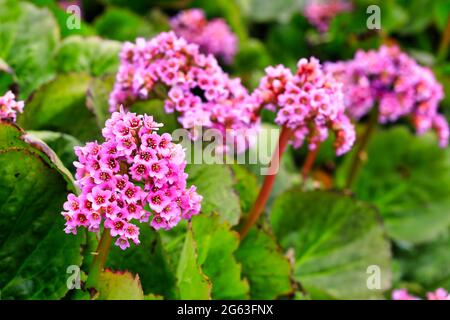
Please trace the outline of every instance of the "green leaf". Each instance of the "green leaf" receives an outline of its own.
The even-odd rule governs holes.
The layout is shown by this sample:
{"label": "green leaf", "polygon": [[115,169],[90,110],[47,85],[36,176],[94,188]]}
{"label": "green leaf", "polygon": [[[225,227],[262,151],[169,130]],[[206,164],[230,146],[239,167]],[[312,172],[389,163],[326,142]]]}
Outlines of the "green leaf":
{"label": "green leaf", "polygon": [[7,19],[5,24],[0,19],[0,39],[4,38],[6,33],[6,44],[0,47],[0,57],[4,59],[11,67],[14,71],[17,77],[20,90],[20,98],[26,98],[34,90],[54,76],[54,51],[59,41],[59,31],[58,26],[53,16],[49,10],[45,8],[38,8],[30,3],[20,2],[18,7],[8,1],[5,3],[0,3],[0,7],[4,10],[6,15],[12,15]]}
{"label": "green leaf", "polygon": [[133,12],[122,8],[122,9],[110,7],[100,16],[95,20],[94,25],[99,35],[108,38],[121,41],[133,41],[138,37],[143,37],[148,38],[153,36],[158,33],[159,29],[154,27],[150,22]]}
{"label": "green leaf", "polygon": [[62,41],[56,58],[58,71],[63,73],[72,72],[85,72],[97,77],[105,74],[106,73],[115,73],[117,70],[119,62],[119,54],[121,47],[121,43],[116,41],[104,40],[98,37],[92,37],[70,36]]}
{"label": "green leaf", "polygon": [[237,1],[245,15],[251,20],[256,22],[263,23],[261,22],[280,21],[284,22],[288,21],[292,14],[301,10],[304,0],[280,0],[276,1],[268,0],[239,0]]}
{"label": "green leaf", "polygon": [[249,287],[248,282],[241,278],[241,266],[237,263],[233,254],[239,246],[239,235],[234,231],[230,230],[230,225],[227,223],[220,223],[219,216],[215,214],[211,215],[201,214],[192,218],[192,229],[195,241],[198,245],[198,263],[205,274],[210,280],[212,284],[212,299],[244,299],[248,297]]}
{"label": "green leaf", "polygon": [[241,209],[244,215],[250,211],[256,199],[258,194],[259,188],[257,177],[243,166],[235,164],[231,166],[234,176],[235,181],[234,188],[239,196],[240,203]]}
{"label": "green leaf", "polygon": [[86,106],[86,93],[91,79],[89,75],[83,73],[65,74],[60,75],[52,81],[40,88],[33,96],[31,100],[24,109],[24,113],[18,117],[18,123],[28,130],[46,130],[66,133],[71,135],[83,142],[91,140],[100,139],[100,132],[95,116]]}
{"label": "green leaf", "polygon": [[250,297],[253,299],[261,299],[268,300],[292,294],[294,290],[291,280],[292,269],[288,260],[283,254],[280,247],[278,245],[274,236],[264,229],[253,227],[243,240],[235,254],[237,260],[242,264],[243,274],[248,280],[250,284]]}
{"label": "green leaf", "polygon": [[0,122],[0,295],[2,299],[59,299],[65,296],[68,291],[67,284],[68,277],[67,268],[72,265],[80,266],[82,261],[81,246],[84,242],[84,233],[77,236],[64,234],[64,221],[60,214],[68,192],[74,191],[71,178],[60,170],[58,166],[49,159],[55,155],[44,153],[49,151],[42,145],[27,143],[23,132],[16,126],[7,122]]}
{"label": "green leaf", "polygon": [[159,234],[148,225],[144,224],[140,226],[140,238],[141,244],[137,246],[133,246],[124,251],[116,246],[112,246],[106,264],[109,267],[115,270],[127,270],[139,275],[142,286],[145,293],[151,293],[161,295],[169,299],[177,299],[175,271],[170,262],[165,248],[163,246]]}
{"label": "green leaf", "polygon": [[115,80],[115,75],[106,75],[101,77],[92,79],[87,92],[87,97],[86,104],[91,111],[95,114],[97,121],[98,127],[104,127],[105,121],[110,117],[109,108],[109,96],[113,88]]}
{"label": "green leaf", "polygon": [[[391,278],[390,263],[390,244],[386,238],[376,210],[372,207],[364,203],[355,201],[349,197],[333,193],[319,192],[310,192],[304,193],[298,190],[293,190],[284,193],[275,201],[271,215],[271,222],[274,232],[283,248],[294,250],[295,262],[295,277],[313,298],[358,299],[381,298],[383,292],[390,287]],[[368,289],[367,282],[370,276],[367,272],[368,267],[373,265],[378,266],[381,274],[380,289]]]}
{"label": "green leaf", "polygon": [[423,288],[423,295],[427,291],[433,291],[440,287],[450,291],[450,270],[448,267],[450,264],[450,238],[448,235],[438,239],[434,242],[416,247],[410,250],[403,250],[398,253],[397,258],[400,264],[400,268],[402,272],[402,281],[417,283]]}
{"label": "green leaf", "polygon": [[[437,140],[433,134],[427,134],[421,137],[415,136],[404,127],[398,126],[393,128],[376,132],[369,144],[367,152],[368,156],[368,162],[364,163],[355,181],[353,190],[358,198],[375,204],[379,208],[391,237],[395,240],[415,244],[430,241],[446,231],[450,223],[450,150],[447,148],[443,150],[439,148]],[[338,184],[342,185],[348,169],[351,156],[347,156],[344,164],[337,173]]]}
{"label": "green leaf", "polygon": [[144,296],[144,300],[164,300],[164,297],[159,295],[151,294],[147,294]]}
{"label": "green leaf", "polygon": [[234,189],[234,185],[233,174],[229,166],[217,164],[192,164],[188,166],[186,171],[189,175],[188,180],[188,185],[195,185],[199,194],[203,196],[202,207],[202,213],[206,214],[214,212],[218,213],[221,221],[226,221],[233,226],[238,223],[241,215],[240,201]]}
{"label": "green leaf", "polygon": [[83,145],[77,139],[70,135],[58,132],[46,131],[28,131],[27,134],[35,137],[43,141],[54,151],[65,167],[69,169],[73,173],[75,172],[75,168],[72,163],[77,160],[77,158],[74,152],[74,147]]}
{"label": "green leaf", "polygon": [[194,239],[193,233],[191,228],[189,228],[186,234],[185,242],[181,254],[176,274],[177,276],[177,282],[180,293],[180,299],[204,300],[211,299],[211,283],[207,276],[203,272],[198,262],[198,256],[197,245]]}
{"label": "green leaf", "polygon": [[406,8],[409,17],[412,17],[412,19],[408,19],[408,23],[402,28],[398,30],[400,34],[409,35],[414,35],[425,31],[426,27],[428,27],[432,21],[433,17],[433,10],[432,10],[434,3],[441,1],[428,0],[424,0],[411,2],[407,0],[403,0],[403,8]]}
{"label": "green leaf", "polygon": [[98,295],[97,299],[102,300],[144,300],[144,296],[138,275],[134,276],[128,272],[114,272],[110,270],[106,270],[100,274],[100,278],[98,284]]}

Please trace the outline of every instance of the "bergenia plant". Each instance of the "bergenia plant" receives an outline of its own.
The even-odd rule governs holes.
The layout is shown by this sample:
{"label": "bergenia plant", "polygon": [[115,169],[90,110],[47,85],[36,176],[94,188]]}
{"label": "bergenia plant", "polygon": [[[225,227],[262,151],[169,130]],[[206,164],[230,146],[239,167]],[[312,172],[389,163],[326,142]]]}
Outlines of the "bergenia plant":
{"label": "bergenia plant", "polygon": [[[212,55],[205,55],[200,52],[197,44],[188,43],[185,39],[177,37],[173,32],[167,32],[159,35],[147,41],[143,39],[137,39],[136,43],[126,43],[120,55],[121,61],[114,88],[109,100],[111,113],[115,111],[122,105],[127,109],[136,101],[149,99],[157,95],[165,101],[165,110],[169,113],[176,112],[180,123],[182,127],[190,130],[191,139],[199,139],[199,128],[207,128],[219,130],[224,137],[228,134],[236,133],[236,137],[230,137],[239,153],[247,148],[258,127],[259,118],[256,114],[257,106],[239,79],[232,79],[222,70],[217,61]],[[245,137],[240,136],[246,131]],[[228,147],[224,144],[223,149]]]}
{"label": "bergenia plant", "polygon": [[[281,65],[266,68],[266,75],[262,78],[260,83],[253,93],[254,98],[260,106],[276,112],[275,122],[282,127],[277,148],[274,152],[271,165],[277,165],[288,143],[291,143],[294,148],[298,148],[306,143],[311,153],[315,154],[320,143],[327,139],[330,131],[335,134],[335,147],[337,155],[342,155],[350,150],[355,140],[355,130],[349,119],[345,114],[345,110],[342,89],[342,84],[335,80],[332,75],[325,72],[317,59],[311,58],[299,60],[296,71],[294,74],[287,68]],[[266,178],[254,206],[251,211],[246,224],[240,234],[244,236],[262,213],[275,180],[275,173],[271,172]]]}
{"label": "bergenia plant", "polygon": [[187,219],[199,213],[202,197],[197,194],[195,186],[188,187],[186,181],[187,175],[184,171],[186,164],[184,151],[181,146],[173,143],[169,134],[158,135],[157,130],[163,125],[155,122],[150,116],[121,111],[113,113],[102,132],[105,143],[90,142],[83,147],[76,147],[77,162],[76,183],[81,190],[79,195],[70,194],[62,212],[66,220],[66,232],[76,234],[79,227],[83,227],[93,232],[100,231],[102,223],[105,237],[116,237],[115,244],[122,249],[129,247],[131,242],[139,245],[139,229],[135,222],[147,223],[155,229],[171,229],[182,219]]}
{"label": "bergenia plant", "polygon": [[359,144],[346,187],[350,187],[359,165],[360,154],[366,146],[369,136],[377,122],[383,124],[396,121],[403,117],[407,118],[415,128],[419,135],[431,129],[435,130],[438,136],[440,147],[447,147],[449,138],[449,128],[446,119],[438,113],[439,103],[444,96],[442,87],[430,69],[419,65],[415,60],[400,50],[399,46],[383,46],[378,50],[358,51],[353,59],[348,61],[326,64],[326,70],[334,75],[336,79],[344,83],[344,98],[348,114],[357,121],[371,112],[371,118]]}
{"label": "bergenia plant", "polygon": [[18,112],[23,113],[24,103],[23,101],[16,101],[15,96],[11,91],[7,91],[5,95],[1,96],[0,97],[0,120],[9,120],[15,122],[17,117]]}
{"label": "bergenia plant", "polygon": [[231,30],[227,23],[223,19],[219,18],[212,19],[208,21],[203,10],[199,9],[191,9],[182,11],[170,19],[170,26],[177,36],[184,38],[189,42],[199,45],[201,53],[211,54],[218,58],[227,64],[231,64],[237,51],[238,40],[236,36]]}

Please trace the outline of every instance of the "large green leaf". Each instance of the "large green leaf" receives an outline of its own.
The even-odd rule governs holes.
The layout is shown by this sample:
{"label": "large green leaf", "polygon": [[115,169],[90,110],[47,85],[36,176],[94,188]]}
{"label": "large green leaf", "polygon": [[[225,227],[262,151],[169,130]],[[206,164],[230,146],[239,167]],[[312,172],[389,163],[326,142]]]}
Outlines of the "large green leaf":
{"label": "large green leaf", "polygon": [[186,234],[184,245],[181,254],[176,274],[177,276],[177,283],[179,290],[181,299],[196,299],[205,300],[211,298],[211,283],[207,276],[203,272],[198,262],[198,252],[197,245],[194,239],[193,233],[191,228],[189,228]]}
{"label": "large green leaf", "polygon": [[221,223],[218,215],[202,214],[193,218],[192,225],[192,229],[198,248],[198,262],[205,275],[211,280],[212,286],[212,299],[243,299],[248,296],[249,286],[247,282],[241,278],[241,266],[237,263],[233,254],[239,246],[239,237],[236,232],[230,230],[230,226],[227,222]]}
{"label": "large green leaf", "polygon": [[253,299],[273,299],[295,293],[291,279],[292,273],[292,269],[288,260],[283,254],[276,241],[275,237],[267,231],[261,228],[253,227],[241,242],[239,247],[235,254],[238,261],[242,264],[243,274],[248,280],[250,284],[250,297]]}
{"label": "large green leaf", "polygon": [[[422,243],[432,240],[447,230],[450,223],[450,149],[443,150],[438,147],[437,140],[433,134],[418,137],[411,133],[404,127],[398,127],[376,132],[368,147],[368,161],[364,163],[353,186],[353,190],[358,198],[376,204],[383,216],[388,232],[394,240],[412,243]],[[338,173],[338,183],[343,184],[350,160],[350,155]]]}
{"label": "large green leaf", "polygon": [[137,246],[133,246],[124,251],[113,245],[105,265],[115,270],[126,270],[139,275],[143,289],[146,294],[150,293],[161,295],[169,299],[173,299],[177,297],[176,286],[175,269],[171,265],[168,258],[168,254],[162,244],[159,234],[148,225],[142,224],[140,227],[140,238],[141,244]]}
{"label": "large green leaf", "polygon": [[98,284],[98,295],[97,299],[102,300],[144,300],[144,296],[138,275],[134,276],[128,272],[114,272],[110,270],[106,270],[100,274],[100,278]]}
{"label": "large green leaf", "polygon": [[234,183],[233,174],[229,166],[217,164],[193,164],[188,166],[187,171],[189,175],[188,180],[188,184],[197,186],[198,193],[203,196],[202,207],[202,213],[210,213],[215,212],[219,214],[221,221],[226,221],[233,226],[238,223],[241,215],[240,201],[234,189]]}
{"label": "large green leaf", "polygon": [[[364,203],[355,201],[349,197],[333,193],[319,192],[310,192],[306,193],[296,190],[292,190],[283,194],[275,201],[271,215],[271,224],[283,248],[294,250],[295,260],[295,277],[313,298],[357,299],[378,298],[382,297],[383,291],[389,288],[391,280],[390,261],[390,244],[386,238],[376,210],[372,207]],[[381,276],[379,289],[368,289],[367,282],[369,277],[368,266],[378,266]]]}
{"label": "large green leaf", "polygon": [[20,97],[25,98],[35,89],[45,82],[51,79],[54,75],[54,51],[59,41],[59,29],[54,17],[48,9],[44,8],[38,8],[30,3],[22,2],[19,5],[4,0],[0,2],[1,12],[8,17],[4,24],[2,18],[0,21],[0,40],[5,39],[5,44],[0,44],[0,58],[3,58],[14,71],[17,77],[20,88]]}
{"label": "large green leaf", "polygon": [[33,96],[31,100],[24,109],[24,113],[18,117],[18,123],[28,130],[46,130],[66,133],[71,135],[83,142],[100,138],[100,132],[95,115],[86,107],[86,94],[91,78],[88,74],[82,73],[72,73],[70,74],[62,74],[47,84],[41,87]]}
{"label": "large green leaf", "polygon": [[25,141],[31,138],[24,138],[24,132],[11,123],[0,122],[0,298],[5,299],[58,299],[63,297],[69,290],[66,283],[69,276],[66,269],[72,265],[78,266],[82,263],[81,245],[84,241],[83,233],[77,236],[68,235],[64,234],[64,220],[60,213],[68,192],[73,192],[73,186],[70,177],[61,171],[50,158],[55,158],[54,154],[45,154],[51,150],[43,144],[36,141],[31,145]]}
{"label": "large green leaf", "polygon": [[27,134],[35,137],[43,141],[54,151],[65,167],[73,173],[75,172],[75,168],[72,163],[77,160],[77,158],[74,152],[74,146],[82,146],[81,142],[72,136],[63,133],[50,131],[28,131]]}
{"label": "large green leaf", "polygon": [[117,70],[119,62],[119,52],[121,48],[121,43],[116,41],[104,40],[98,37],[92,37],[70,36],[62,41],[56,58],[58,70],[60,72],[84,72],[89,73],[94,76],[100,76],[106,73],[115,73]]}

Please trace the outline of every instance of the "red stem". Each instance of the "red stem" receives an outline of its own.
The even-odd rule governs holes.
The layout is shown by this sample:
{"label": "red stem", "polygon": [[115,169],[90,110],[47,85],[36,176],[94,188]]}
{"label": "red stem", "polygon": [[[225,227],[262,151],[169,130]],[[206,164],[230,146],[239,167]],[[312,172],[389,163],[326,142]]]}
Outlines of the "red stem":
{"label": "red stem", "polygon": [[308,177],[310,172],[313,167],[314,163],[320,148],[320,145],[317,145],[315,149],[311,150],[312,149],[308,150],[308,151],[303,167],[301,173],[304,182],[304,180]]}
{"label": "red stem", "polygon": [[270,164],[269,170],[269,174],[266,176],[258,196],[249,214],[244,226],[240,231],[240,236],[242,240],[251,228],[256,222],[262,213],[266,205],[274,184],[276,175],[278,170],[281,158],[285,150],[292,133],[290,129],[283,127],[280,134],[278,143],[274,151]]}
{"label": "red stem", "polygon": [[450,43],[450,15],[449,13],[447,20],[447,24],[442,35],[438,53],[438,61],[443,61],[447,57],[449,45]]}

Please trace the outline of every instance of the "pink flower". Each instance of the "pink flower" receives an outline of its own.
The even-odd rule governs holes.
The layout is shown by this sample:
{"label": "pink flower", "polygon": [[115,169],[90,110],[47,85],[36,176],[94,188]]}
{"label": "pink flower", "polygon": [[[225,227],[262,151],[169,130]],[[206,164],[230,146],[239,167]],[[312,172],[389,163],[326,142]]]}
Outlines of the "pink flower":
{"label": "pink flower", "polygon": [[[117,239],[115,243],[123,250],[130,246],[130,240],[135,244],[139,244],[139,228],[134,224],[135,220],[145,224],[152,217],[150,224],[155,229],[169,229],[175,227],[181,219],[187,219],[200,212],[202,197],[196,193],[195,187],[187,188],[187,174],[183,173],[186,165],[185,155],[181,146],[173,144],[170,134],[158,135],[156,131],[161,125],[153,121],[153,117],[141,116],[121,110],[112,114],[102,131],[105,140],[103,144],[88,143],[83,147],[77,147],[75,151],[78,157],[76,183],[82,191],[78,197],[73,194],[69,194],[62,213],[66,220],[65,232],[76,234],[77,228],[84,227],[93,232],[100,230],[102,221],[105,229],[109,229],[110,234]],[[128,148],[120,148],[125,135],[134,141]],[[183,194],[183,201],[179,201],[179,196]],[[144,210],[149,207],[151,212]]]}
{"label": "pink flower", "polygon": [[392,294],[392,299],[395,300],[420,300],[417,297],[410,295],[406,289],[397,289],[399,290],[394,290]]}
{"label": "pink flower", "polygon": [[15,100],[15,96],[11,91],[7,91],[5,95],[1,96],[0,97],[0,120],[12,120],[14,123],[16,120],[16,116],[17,112],[23,113],[24,103],[23,101],[17,101]]}
{"label": "pink flower", "polygon": [[427,299],[430,300],[450,300],[450,295],[447,291],[442,288],[438,288],[435,292],[431,292],[427,293]]}
{"label": "pink flower", "polygon": [[[427,295],[427,300],[450,300],[450,295],[446,290],[442,288],[438,288],[435,292],[428,292]],[[414,296],[410,295],[406,289],[397,289],[399,290],[394,290],[392,294],[392,299],[395,300],[420,300],[419,298]]]}
{"label": "pink flower", "polygon": [[396,46],[383,46],[378,50],[358,51],[352,60],[334,63],[330,63],[325,66],[326,71],[331,72],[336,79],[344,83],[344,101],[348,112],[351,117],[358,119],[369,113],[372,108],[377,107],[379,112],[379,123],[395,122],[402,117],[407,117],[415,128],[419,135],[431,129],[435,130],[439,138],[439,144],[442,148],[448,145],[449,135],[448,124],[444,117],[438,114],[439,103],[443,98],[443,88],[437,81],[430,69],[423,67]]}
{"label": "pink flower", "polygon": [[208,22],[202,9],[190,9],[181,12],[172,18],[171,17],[170,24],[172,29],[176,35],[185,39],[189,42],[199,45],[201,52],[207,54],[212,54],[221,59],[228,64],[232,63],[232,62],[237,50],[237,38],[223,19],[216,18]]}
{"label": "pink flower", "polygon": [[128,239],[125,237],[120,237],[116,239],[115,245],[119,247],[123,250],[124,250],[131,246],[130,245]]}
{"label": "pink flower", "polygon": [[[244,141],[240,143],[240,151],[244,151],[254,139],[260,122],[258,104],[248,92],[238,79],[232,79],[223,71],[215,58],[211,55],[204,55],[197,44],[189,43],[184,38],[176,36],[174,32],[162,33],[148,41],[140,38],[134,43],[126,43],[123,47],[121,54],[121,64],[116,77],[116,82],[109,99],[110,111],[114,112],[122,105],[128,108],[137,101],[155,98],[164,99],[166,113],[177,113],[179,123],[186,129],[190,130],[190,137],[194,140],[199,138],[201,128],[218,130],[225,137],[228,129],[237,131],[247,129]],[[122,136],[118,141],[117,149],[122,151],[127,150],[127,155],[134,149],[135,143],[122,123],[116,127],[117,135]],[[153,118],[144,119],[143,134],[151,134],[156,130]],[[217,145],[217,150],[226,150],[223,144],[232,145],[237,143],[232,139]],[[107,137],[116,134],[105,127],[104,133]]]}
{"label": "pink flower", "polygon": [[351,3],[345,0],[307,0],[304,10],[304,14],[308,21],[314,26],[321,32],[326,32],[332,19],[338,14],[342,12],[346,12],[352,10],[352,6]]}
{"label": "pink flower", "polygon": [[327,138],[330,130],[334,132],[336,136],[335,148],[338,155],[342,155],[350,150],[355,140],[355,133],[353,125],[344,113],[345,109],[343,100],[342,85],[329,74],[323,71],[319,61],[315,58],[299,60],[295,74],[288,69],[281,65],[266,68],[266,75],[262,78],[258,87],[253,94],[254,98],[261,106],[277,112],[275,122],[281,126],[287,127],[293,131],[292,145],[299,148],[306,140],[309,149],[314,149]]}
{"label": "pink flower", "polygon": [[73,194],[69,194],[68,196],[68,200],[65,202],[63,206],[64,210],[65,210],[72,213],[74,212],[78,212],[80,208],[80,202],[78,198]]}
{"label": "pink flower", "polygon": [[87,194],[87,198],[92,204],[93,211],[94,210],[98,210],[103,207],[107,205],[112,194],[110,190],[103,190],[103,188],[99,186],[97,186],[93,188],[91,192]]}

